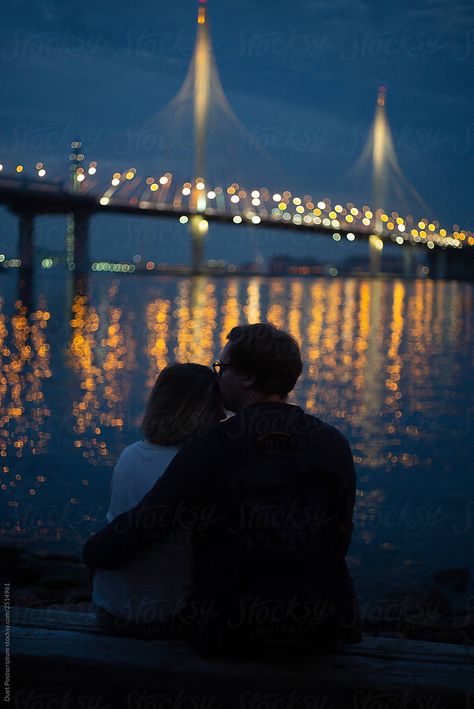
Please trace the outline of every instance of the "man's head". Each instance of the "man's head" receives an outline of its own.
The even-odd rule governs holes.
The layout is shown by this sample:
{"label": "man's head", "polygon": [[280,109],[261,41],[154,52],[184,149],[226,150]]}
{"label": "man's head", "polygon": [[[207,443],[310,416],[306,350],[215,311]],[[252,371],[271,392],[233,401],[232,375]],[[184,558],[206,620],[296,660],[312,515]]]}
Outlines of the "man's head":
{"label": "man's head", "polygon": [[228,341],[221,354],[220,359],[222,366],[219,382],[220,390],[224,405],[229,411],[237,411],[250,402],[271,400],[283,401],[294,387],[302,369],[302,361],[299,347],[295,339],[287,333],[267,323],[238,326],[232,329],[227,336]]}

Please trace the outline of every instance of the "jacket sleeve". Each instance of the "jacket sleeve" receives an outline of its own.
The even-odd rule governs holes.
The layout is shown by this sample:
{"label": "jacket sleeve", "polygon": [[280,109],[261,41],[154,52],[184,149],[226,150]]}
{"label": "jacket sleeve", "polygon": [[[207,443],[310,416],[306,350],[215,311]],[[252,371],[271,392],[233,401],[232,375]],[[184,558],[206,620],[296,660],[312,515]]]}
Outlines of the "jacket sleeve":
{"label": "jacket sleeve", "polygon": [[150,491],[137,506],[125,513],[118,515],[113,521],[86,542],[83,552],[84,563],[91,568],[114,569],[123,565],[153,545],[168,537],[172,532],[191,533],[205,501],[205,492],[210,474],[209,446],[203,437],[183,447]]}
{"label": "jacket sleeve", "polygon": [[356,475],[352,451],[348,440],[341,434],[339,434],[340,438],[336,458],[336,472],[338,479],[339,543],[340,555],[344,558],[348,551],[351,541],[354,528],[353,520],[356,492]]}

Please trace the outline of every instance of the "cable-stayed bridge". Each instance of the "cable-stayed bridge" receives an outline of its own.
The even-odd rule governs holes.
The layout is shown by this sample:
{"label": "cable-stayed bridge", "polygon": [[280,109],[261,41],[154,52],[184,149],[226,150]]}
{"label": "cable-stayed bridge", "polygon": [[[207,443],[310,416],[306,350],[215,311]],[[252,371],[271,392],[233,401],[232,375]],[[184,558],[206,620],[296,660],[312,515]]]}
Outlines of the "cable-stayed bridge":
{"label": "cable-stayed bridge", "polygon": [[[202,273],[205,269],[204,246],[209,224],[215,222],[299,231],[312,235],[323,235],[337,242],[363,240],[368,242],[371,274],[376,275],[380,270],[384,244],[393,243],[402,248],[406,276],[412,275],[416,247],[430,250],[434,273],[442,277],[453,271],[463,274],[471,268],[474,256],[474,235],[456,225],[450,229],[433,219],[390,209],[394,202],[403,206],[403,196],[409,194],[422,210],[424,202],[405,178],[398,163],[386,114],[384,87],[379,88],[374,121],[357,167],[369,164],[372,174],[372,205],[340,204],[308,194],[297,194],[287,189],[277,190],[219,179],[225,171],[226,150],[211,152],[209,136],[217,125],[227,131],[223,146],[230,146],[236,135],[245,138],[251,154],[258,159],[260,147],[235,116],[224,94],[212,49],[208,24],[206,0],[199,0],[195,49],[188,73],[179,92],[166,108],[150,121],[151,129],[163,133],[170,146],[184,145],[181,166],[187,171],[188,179],[170,164],[157,174],[143,173],[132,165],[110,171],[101,168],[100,163],[85,161],[84,147],[78,138],[71,143],[70,176],[51,175],[46,165],[39,161],[32,170],[21,164],[0,165],[0,201],[19,216],[19,246],[21,266],[25,270],[33,268],[34,219],[39,215],[63,213],[68,216],[66,255],[68,268],[79,273],[86,273],[90,267],[88,251],[90,218],[95,214],[112,213],[173,218],[188,226],[191,236],[193,273]],[[192,145],[176,138],[178,126],[192,137]]]}

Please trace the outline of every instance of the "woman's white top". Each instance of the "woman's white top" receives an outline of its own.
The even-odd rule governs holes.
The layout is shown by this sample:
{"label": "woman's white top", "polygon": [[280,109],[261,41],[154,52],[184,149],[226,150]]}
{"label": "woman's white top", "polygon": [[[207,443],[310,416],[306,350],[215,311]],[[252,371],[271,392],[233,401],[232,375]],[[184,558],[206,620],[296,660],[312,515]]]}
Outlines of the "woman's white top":
{"label": "woman's white top", "polygon": [[[179,613],[185,598],[190,593],[193,570],[191,544],[183,532],[155,545],[118,569],[112,570],[98,569],[94,575],[93,590],[93,602],[118,618],[137,623],[151,623],[165,621]],[[123,450],[114,469],[111,481],[111,501],[107,516],[108,523],[122,513],[135,507],[151,489],[163,473],[177,452],[178,448],[161,446],[142,441],[138,441]]]}

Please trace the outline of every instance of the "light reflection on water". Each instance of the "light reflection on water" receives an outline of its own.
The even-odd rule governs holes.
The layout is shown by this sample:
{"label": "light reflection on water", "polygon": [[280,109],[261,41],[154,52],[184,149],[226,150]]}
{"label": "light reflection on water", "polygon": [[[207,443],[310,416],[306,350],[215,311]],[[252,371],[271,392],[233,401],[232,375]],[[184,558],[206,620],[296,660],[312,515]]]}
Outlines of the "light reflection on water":
{"label": "light reflection on water", "polygon": [[0,387],[1,503],[6,512],[0,531],[7,537],[13,532],[34,542],[49,541],[76,549],[105,513],[111,469],[123,447],[137,438],[145,398],[158,373],[170,361],[193,361],[209,365],[225,342],[227,333],[235,324],[266,319],[291,332],[298,340],[305,356],[305,371],[289,399],[339,427],[351,440],[358,473],[356,525],[349,561],[357,583],[365,588],[420,576],[446,566],[468,566],[473,555],[474,500],[472,490],[472,406],[474,386],[472,370],[473,285],[439,281],[375,281],[355,279],[170,278],[94,276],[87,294],[72,291],[65,277],[42,276],[31,308],[19,300],[13,276],[2,276],[3,294],[0,315],[1,382]]}

